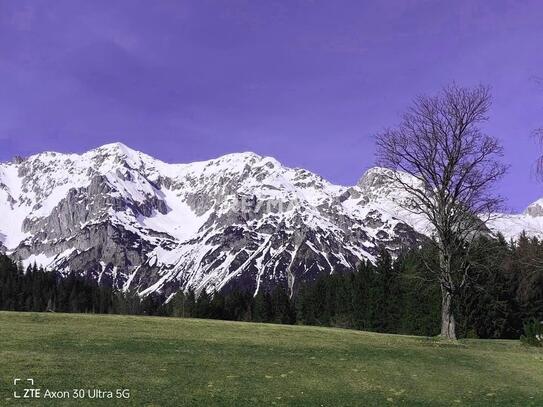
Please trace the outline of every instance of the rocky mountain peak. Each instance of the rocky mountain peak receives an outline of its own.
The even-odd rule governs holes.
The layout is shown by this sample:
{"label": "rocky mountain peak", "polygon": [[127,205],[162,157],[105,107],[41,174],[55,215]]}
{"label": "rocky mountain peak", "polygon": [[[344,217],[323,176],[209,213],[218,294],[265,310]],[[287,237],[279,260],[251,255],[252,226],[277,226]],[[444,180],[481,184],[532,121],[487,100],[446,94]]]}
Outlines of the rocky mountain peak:
{"label": "rocky mountain peak", "polygon": [[539,199],[528,206],[524,212],[525,214],[530,216],[533,217],[543,217],[543,199]]}
{"label": "rocky mountain peak", "polygon": [[357,185],[361,190],[366,191],[374,191],[381,190],[390,186],[391,184],[391,180],[390,178],[392,171],[388,169],[381,167],[373,167],[364,172],[364,173],[357,183]]}

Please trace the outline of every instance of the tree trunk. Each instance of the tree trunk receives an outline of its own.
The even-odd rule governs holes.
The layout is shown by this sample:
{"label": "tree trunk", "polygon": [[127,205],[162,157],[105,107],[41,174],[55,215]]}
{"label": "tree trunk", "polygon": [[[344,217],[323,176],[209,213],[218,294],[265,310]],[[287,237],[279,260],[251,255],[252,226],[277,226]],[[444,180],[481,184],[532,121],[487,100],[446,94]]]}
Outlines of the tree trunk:
{"label": "tree trunk", "polygon": [[452,301],[452,294],[444,287],[442,287],[442,301],[441,332],[440,336],[447,339],[456,340],[455,325],[455,321],[453,308]]}
{"label": "tree trunk", "polygon": [[443,245],[439,256],[440,264],[441,285],[442,299],[441,322],[441,331],[440,336],[446,339],[456,340],[455,324],[453,300],[454,288],[452,279],[451,260],[450,250],[448,250],[446,245]]}

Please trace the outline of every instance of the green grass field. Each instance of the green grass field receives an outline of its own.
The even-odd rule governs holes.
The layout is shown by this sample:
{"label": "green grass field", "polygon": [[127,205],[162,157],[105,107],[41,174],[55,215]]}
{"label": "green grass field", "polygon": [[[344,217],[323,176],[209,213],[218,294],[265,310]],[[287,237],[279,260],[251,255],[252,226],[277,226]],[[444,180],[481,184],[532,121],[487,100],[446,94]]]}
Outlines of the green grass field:
{"label": "green grass field", "polygon": [[[252,406],[275,405],[303,406],[464,405],[543,406],[543,350],[521,346],[517,341],[462,340],[457,344],[446,343],[427,338],[387,335],[325,328],[150,317],[0,312],[0,405],[106,405],[169,406],[202,405]],[[105,390],[130,389],[130,399],[44,399],[14,399],[14,389],[22,392],[23,385],[13,386],[13,378],[33,378],[42,395],[45,390],[100,389]]]}

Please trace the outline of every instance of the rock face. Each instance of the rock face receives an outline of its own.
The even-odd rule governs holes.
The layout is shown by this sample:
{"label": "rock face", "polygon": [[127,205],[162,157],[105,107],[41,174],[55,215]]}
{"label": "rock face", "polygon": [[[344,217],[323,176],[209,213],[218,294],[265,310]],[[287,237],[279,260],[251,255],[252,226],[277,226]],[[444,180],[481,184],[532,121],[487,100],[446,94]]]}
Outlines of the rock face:
{"label": "rock face", "polygon": [[539,217],[543,216],[543,199],[534,202],[527,207],[525,211],[525,214],[535,218],[535,217]]}
{"label": "rock face", "polygon": [[0,248],[27,264],[37,263],[60,272],[76,271],[91,275],[100,282],[124,289],[134,289],[141,293],[159,292],[168,295],[187,288],[211,291],[241,286],[254,292],[279,284],[287,285],[293,293],[302,283],[315,279],[321,273],[350,271],[361,261],[374,259],[380,245],[395,253],[403,246],[419,243],[428,232],[426,222],[399,209],[398,202],[406,197],[387,182],[386,169],[374,168],[367,171],[355,187],[334,186],[319,176],[304,170],[286,168],[274,159],[250,153],[231,154],[213,160],[188,164],[167,164],[117,143],[104,146],[81,155],[44,153],[0,165]]}

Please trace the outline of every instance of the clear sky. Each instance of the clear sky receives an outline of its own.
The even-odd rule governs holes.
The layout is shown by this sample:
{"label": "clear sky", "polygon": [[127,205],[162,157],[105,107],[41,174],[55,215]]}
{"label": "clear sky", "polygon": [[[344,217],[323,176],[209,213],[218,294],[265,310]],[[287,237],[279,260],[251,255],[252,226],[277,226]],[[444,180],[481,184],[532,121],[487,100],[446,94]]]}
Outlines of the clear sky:
{"label": "clear sky", "polygon": [[543,185],[534,180],[533,165],[540,149],[530,132],[543,125],[543,3],[539,1],[299,1],[295,0],[153,1],[0,0],[0,160],[47,150],[78,153],[115,140],[169,162],[185,162],[212,158],[229,152],[250,151],[275,157],[287,165],[308,168],[335,183],[351,185],[374,163],[374,134],[384,127],[394,125],[413,96],[433,92],[453,80],[462,85],[486,84],[492,86],[494,102],[487,130],[502,140],[511,170],[499,188],[511,210],[520,210],[543,194]]}

